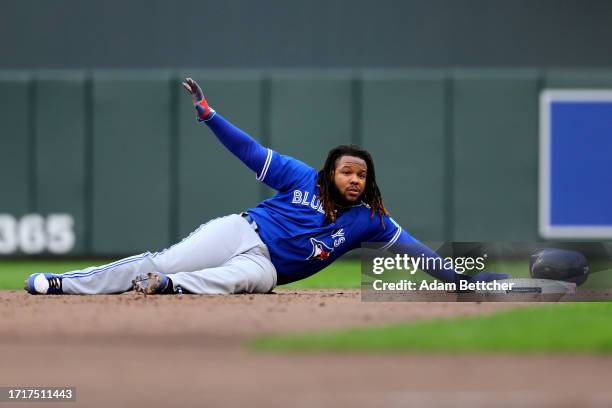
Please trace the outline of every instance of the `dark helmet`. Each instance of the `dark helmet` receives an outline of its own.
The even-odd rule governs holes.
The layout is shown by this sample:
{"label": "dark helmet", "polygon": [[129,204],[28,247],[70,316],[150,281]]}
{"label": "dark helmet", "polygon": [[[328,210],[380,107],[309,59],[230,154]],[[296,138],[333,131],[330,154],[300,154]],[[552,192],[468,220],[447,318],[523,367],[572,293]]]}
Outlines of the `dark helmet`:
{"label": "dark helmet", "polygon": [[530,256],[530,274],[532,278],[557,280],[571,282],[580,285],[586,281],[589,273],[589,266],[586,257],[580,252],[570,250],[551,248],[546,248],[537,251]]}

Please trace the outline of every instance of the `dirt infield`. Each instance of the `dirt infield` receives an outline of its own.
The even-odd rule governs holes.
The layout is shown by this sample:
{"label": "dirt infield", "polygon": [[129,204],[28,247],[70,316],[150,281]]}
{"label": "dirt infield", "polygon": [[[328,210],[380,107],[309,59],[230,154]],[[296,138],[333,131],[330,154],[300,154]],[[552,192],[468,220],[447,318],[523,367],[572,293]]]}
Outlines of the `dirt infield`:
{"label": "dirt infield", "polygon": [[[78,401],[67,406],[105,407],[110,406],[300,406],[445,406],[468,403],[471,407],[508,406],[571,407],[580,405],[609,406],[612,401],[608,376],[612,369],[612,358],[599,356],[432,355],[404,354],[298,354],[254,353],[244,348],[244,342],[253,335],[369,325],[426,318],[487,313],[517,305],[498,303],[361,303],[358,291],[309,290],[305,291],[282,291],[269,295],[199,296],[155,296],[146,298],[132,293],[115,296],[31,296],[21,292],[0,292],[0,346],[2,350],[0,386],[76,386]],[[0,407],[13,405],[21,408],[25,405],[0,403]]]}

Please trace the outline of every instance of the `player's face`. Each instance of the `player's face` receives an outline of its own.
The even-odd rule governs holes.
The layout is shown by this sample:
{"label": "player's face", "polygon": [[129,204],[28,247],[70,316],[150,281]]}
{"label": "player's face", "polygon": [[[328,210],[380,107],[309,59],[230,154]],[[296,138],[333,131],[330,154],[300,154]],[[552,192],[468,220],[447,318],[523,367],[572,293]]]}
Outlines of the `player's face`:
{"label": "player's face", "polygon": [[365,161],[359,157],[349,156],[342,156],[337,160],[334,172],[334,181],[339,193],[343,199],[351,203],[356,202],[362,194],[365,188],[367,173],[367,166]]}

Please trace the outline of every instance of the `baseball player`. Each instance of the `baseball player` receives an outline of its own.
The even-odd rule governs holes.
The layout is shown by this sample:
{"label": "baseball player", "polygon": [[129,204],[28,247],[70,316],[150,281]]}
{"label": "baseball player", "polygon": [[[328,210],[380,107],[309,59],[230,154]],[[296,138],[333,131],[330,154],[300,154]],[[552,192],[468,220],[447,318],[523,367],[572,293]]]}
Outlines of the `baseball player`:
{"label": "baseball player", "polygon": [[[352,145],[341,145],[330,150],[322,170],[318,171],[300,161],[262,146],[250,136],[234,126],[209,106],[200,87],[193,79],[187,78],[183,85],[192,97],[199,121],[207,124],[220,142],[256,174],[256,179],[276,190],[277,194],[242,213],[214,219],[202,225],[182,241],[160,252],[148,252],[101,266],[59,274],[37,273],[26,279],[25,288],[30,294],[98,294],[121,293],[132,289],[149,294],[195,293],[203,294],[268,293],[276,286],[303,279],[325,268],[346,252],[361,246],[362,242],[378,242],[383,249],[417,256],[438,257],[435,252],[415,239],[392,219],[385,207],[376,181],[374,164],[368,151]],[[444,262],[435,262],[433,268],[425,271],[443,282],[482,281],[508,278],[505,274],[482,272],[471,277],[456,273],[452,268],[440,267]]]}

